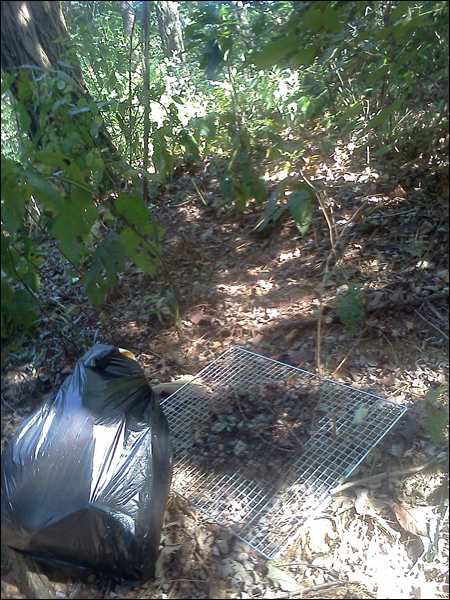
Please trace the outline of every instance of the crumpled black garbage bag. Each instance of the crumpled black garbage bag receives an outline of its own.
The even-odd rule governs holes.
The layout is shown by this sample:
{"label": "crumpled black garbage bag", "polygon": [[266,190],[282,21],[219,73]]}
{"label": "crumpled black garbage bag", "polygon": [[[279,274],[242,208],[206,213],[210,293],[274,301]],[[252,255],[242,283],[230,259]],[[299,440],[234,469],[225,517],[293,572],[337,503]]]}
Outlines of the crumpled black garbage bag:
{"label": "crumpled black garbage bag", "polygon": [[127,581],[139,581],[153,578],[172,473],[172,452],[167,422],[160,406],[137,362],[112,346],[96,345],[77,362],[74,372],[64,383],[56,397],[23,422],[7,446],[2,456],[1,515],[2,543],[36,558],[56,564],[90,568]]}

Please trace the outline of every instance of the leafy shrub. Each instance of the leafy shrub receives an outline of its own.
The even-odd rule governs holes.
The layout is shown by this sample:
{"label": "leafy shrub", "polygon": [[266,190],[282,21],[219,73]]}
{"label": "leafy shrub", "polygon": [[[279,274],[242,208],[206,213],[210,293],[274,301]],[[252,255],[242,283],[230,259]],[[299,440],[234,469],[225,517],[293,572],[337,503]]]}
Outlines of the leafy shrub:
{"label": "leafy shrub", "polygon": [[364,300],[362,292],[357,283],[353,282],[349,286],[347,295],[340,300],[338,307],[338,313],[341,321],[347,328],[351,334],[355,333],[357,328],[364,318]]}
{"label": "leafy shrub", "polygon": [[446,404],[437,402],[444,392],[448,392],[449,386],[447,384],[434,389],[430,389],[425,396],[425,406],[427,410],[427,420],[432,441],[435,446],[439,445],[444,440],[444,433],[448,426],[448,420],[449,416],[448,411],[448,399]]}

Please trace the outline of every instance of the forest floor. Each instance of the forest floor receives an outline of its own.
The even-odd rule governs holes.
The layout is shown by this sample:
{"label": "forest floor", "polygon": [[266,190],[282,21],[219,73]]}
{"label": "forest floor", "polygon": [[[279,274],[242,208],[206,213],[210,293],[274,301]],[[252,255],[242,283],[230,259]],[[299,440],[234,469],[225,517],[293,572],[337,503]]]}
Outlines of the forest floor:
{"label": "forest floor", "polygon": [[[94,329],[99,328],[98,341],[131,349],[151,383],[168,383],[183,375],[194,375],[234,345],[314,373],[319,372],[337,382],[387,398],[407,408],[405,415],[350,478],[354,483],[338,494],[273,563],[171,491],[169,499],[156,581],[136,587],[123,586],[105,577],[45,568],[49,593],[63,598],[448,598],[448,457],[445,440],[438,446],[432,445],[424,397],[428,390],[448,383],[448,224],[448,172],[436,155],[416,161],[387,160],[367,166],[341,146],[329,161],[312,160],[301,168],[321,193],[338,245],[331,256],[330,230],[319,206],[314,212],[310,231],[302,236],[291,220],[282,219],[260,232],[255,227],[259,215],[255,206],[239,215],[221,201],[217,168],[208,163],[195,171],[181,173],[159,196],[154,213],[164,230],[164,257],[182,305],[178,326],[173,321],[175,303],[166,297],[167,276],[161,267],[153,280],[131,264],[103,304],[99,322],[86,306],[73,326],[92,340]],[[50,332],[42,336],[38,354],[46,360],[37,361],[29,344],[17,350],[2,374],[2,442],[6,443],[25,416],[37,408],[52,384],[56,389],[75,365],[69,354],[58,353],[59,344]],[[339,317],[339,304],[355,281],[363,293],[364,316],[351,332]],[[11,598],[31,597],[17,582],[12,565],[2,557],[2,595]],[[53,297],[65,302],[60,293],[68,285],[55,251],[54,262],[47,261]],[[69,326],[65,315],[55,303],[54,332]],[[322,328],[317,332],[321,294],[323,303]]]}

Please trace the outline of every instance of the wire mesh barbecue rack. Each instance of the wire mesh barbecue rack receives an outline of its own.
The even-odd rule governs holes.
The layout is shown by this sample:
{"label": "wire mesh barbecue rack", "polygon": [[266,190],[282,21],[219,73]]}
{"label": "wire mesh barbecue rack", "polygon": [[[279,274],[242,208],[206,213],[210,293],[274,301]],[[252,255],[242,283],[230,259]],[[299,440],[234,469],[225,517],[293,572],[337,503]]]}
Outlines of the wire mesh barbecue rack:
{"label": "wire mesh barbecue rack", "polygon": [[[273,559],[280,555],[297,536],[302,526],[320,511],[331,489],[349,477],[404,413],[406,408],[376,395],[338,383],[237,347],[232,347],[203,370],[192,380],[161,402],[169,423],[174,449],[174,472],[172,489],[214,520],[227,528],[267,558]],[[245,399],[245,394],[282,384],[292,389],[300,389],[299,397],[307,391],[307,403],[314,407],[310,434],[306,442],[282,454],[282,468],[276,468],[276,478],[260,475],[264,463],[271,464],[274,444],[267,442],[267,451],[254,458],[241,457],[239,449],[252,444],[252,438],[244,433],[237,439],[227,467],[215,468],[213,461],[210,468],[197,461],[198,454],[214,456],[223,453],[223,445],[219,441],[215,447],[202,448],[209,433],[217,424],[210,426],[215,414],[212,408],[234,395]],[[233,422],[242,421],[245,415],[237,413]]]}

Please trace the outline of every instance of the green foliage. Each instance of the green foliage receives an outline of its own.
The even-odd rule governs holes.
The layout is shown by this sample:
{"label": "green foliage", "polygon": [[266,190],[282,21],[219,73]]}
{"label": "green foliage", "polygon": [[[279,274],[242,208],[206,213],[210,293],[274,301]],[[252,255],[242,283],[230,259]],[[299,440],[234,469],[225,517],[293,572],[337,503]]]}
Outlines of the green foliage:
{"label": "green foliage", "polygon": [[433,444],[436,446],[442,442],[444,438],[444,433],[448,426],[448,400],[446,404],[438,404],[438,400],[442,393],[448,392],[449,386],[447,384],[434,389],[430,389],[425,396],[425,406],[427,409],[427,420]]}
{"label": "green foliage", "polygon": [[301,234],[305,234],[309,227],[311,220],[313,207],[312,200],[316,199],[312,189],[307,183],[297,183],[292,186],[292,192],[287,203],[287,207],[296,224],[298,229]]}
{"label": "green foliage", "polygon": [[[164,60],[155,18],[150,23],[150,155],[153,172],[142,174],[151,181],[150,194],[155,201],[158,187],[171,182],[179,157],[199,162],[206,156],[221,156],[219,175],[224,203],[233,203],[238,213],[256,206],[264,209],[260,230],[288,215],[303,235],[308,229],[316,202],[314,191],[298,178],[298,163],[314,151],[304,143],[304,132],[314,132],[323,149],[351,140],[361,152],[369,146],[378,156],[407,147],[412,137],[426,148],[446,126],[448,67],[448,3],[431,1],[382,3],[318,1],[295,3],[283,1],[275,3],[236,3],[198,2],[180,3],[187,54],[186,62]],[[3,73],[2,79],[2,172],[2,290],[2,328],[31,330],[37,318],[35,298],[40,288],[40,266],[46,255],[37,248],[36,231],[57,243],[72,278],[77,279],[95,305],[99,305],[127,258],[152,276],[161,260],[161,231],[145,202],[133,190],[119,196],[113,206],[101,204],[105,189],[116,191],[119,179],[140,185],[139,169],[142,165],[144,98],[141,71],[142,46],[139,18],[132,39],[124,36],[119,2],[87,3],[65,3],[69,28],[93,101],[85,99],[76,81],[61,70],[19,69],[16,77]],[[362,294],[354,283],[340,305],[340,318],[353,333],[363,318]],[[105,123],[120,154],[130,165],[122,168],[100,140]],[[289,175],[275,186],[267,175],[284,170]],[[12,102],[8,90],[17,85],[17,100]],[[21,322],[17,311],[20,305],[28,316]],[[103,219],[106,209],[111,217],[106,227]],[[134,2],[138,15],[142,6]],[[23,134],[32,131],[31,141]],[[19,137],[14,122],[20,125]]]}
{"label": "green foliage", "polygon": [[303,235],[307,232],[312,218],[312,214],[316,197],[314,192],[308,184],[296,181],[291,178],[287,178],[278,185],[268,202],[263,217],[258,224],[258,228],[261,232],[269,223],[276,223],[283,214],[289,213],[294,220],[299,232]]}
{"label": "green foliage", "polygon": [[[152,276],[160,261],[160,228],[137,192],[124,193],[118,197],[111,226],[120,232],[104,230],[96,226],[104,209],[98,200],[100,193],[99,187],[107,163],[101,158],[102,150],[93,142],[101,123],[97,104],[91,102],[88,107],[81,102],[75,107],[67,87],[67,79],[58,72],[41,73],[39,84],[31,80],[23,70],[18,82],[18,100],[11,105],[20,114],[26,114],[32,106],[38,122],[42,124],[31,141],[24,141],[20,159],[16,160],[2,153],[2,184],[1,195],[2,213],[1,236],[2,296],[1,310],[2,336],[7,338],[14,332],[29,334],[33,332],[38,319],[38,311],[45,311],[38,299],[41,277],[40,268],[47,255],[37,247],[37,239],[45,239],[44,245],[56,241],[71,279],[84,285],[84,291],[95,306],[99,306],[120,272],[125,269],[125,256]],[[3,88],[7,90],[12,81],[7,80]],[[86,110],[79,114],[80,105]],[[53,116],[48,124],[49,112]]]}
{"label": "green foliage", "polygon": [[94,253],[91,266],[87,275],[84,287],[84,291],[97,308],[116,280],[117,273],[124,270],[125,262],[125,256],[124,247],[120,244],[118,235],[112,232],[106,235],[102,245],[97,248]]}
{"label": "green foliage", "polygon": [[349,285],[347,295],[340,300],[338,306],[338,313],[341,321],[347,328],[352,335],[355,333],[357,328],[364,318],[364,301],[362,292],[357,283],[354,282]]}
{"label": "green foliage", "polygon": [[181,328],[181,316],[179,310],[179,305],[172,286],[167,291],[165,297],[159,298],[151,298],[143,304],[143,316],[147,318],[150,316],[156,316],[161,323],[164,323],[164,319],[170,316],[177,328]]}

